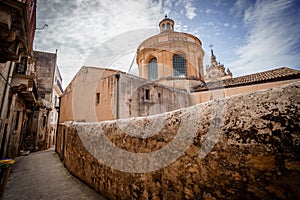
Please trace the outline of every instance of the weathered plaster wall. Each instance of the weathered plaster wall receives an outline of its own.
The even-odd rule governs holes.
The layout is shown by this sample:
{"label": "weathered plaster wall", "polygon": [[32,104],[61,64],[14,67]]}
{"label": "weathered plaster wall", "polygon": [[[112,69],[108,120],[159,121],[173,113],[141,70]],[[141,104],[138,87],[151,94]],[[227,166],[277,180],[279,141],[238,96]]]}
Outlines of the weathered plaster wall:
{"label": "weathered plaster wall", "polygon": [[219,94],[223,93],[222,94],[226,97],[228,97],[232,96],[246,93],[253,92],[270,88],[276,87],[295,82],[299,81],[299,79],[291,79],[293,80],[278,81],[266,83],[259,84],[255,84],[243,86],[228,88],[224,88],[217,91],[216,90],[208,91],[204,91],[200,92],[190,93],[190,96],[192,104],[193,105],[204,102],[210,101],[212,98],[212,92]]}
{"label": "weathered plaster wall", "polygon": [[79,71],[65,90],[61,98],[61,106],[60,117],[60,122],[71,121],[69,120],[80,121],[97,121],[95,110],[95,96],[96,90],[98,83],[101,78],[105,77],[118,72],[115,70],[105,69],[93,67],[87,67],[83,66]]}
{"label": "weathered plaster wall", "polygon": [[199,80],[186,79],[174,78],[163,78],[156,81],[155,82],[155,83],[165,85],[169,87],[177,88],[181,89],[185,89],[186,91],[190,91],[192,87],[198,85],[200,83]]}
{"label": "weathered plaster wall", "polygon": [[[100,79],[95,94],[100,94],[100,98],[99,103],[95,103],[95,111],[98,121],[127,118],[142,116],[147,116],[166,112],[189,106],[190,102],[188,93],[182,90],[176,89],[146,81],[146,80],[133,75],[120,73],[117,77],[116,74]],[[146,99],[145,89],[149,91],[149,99]]]}
{"label": "weathered plaster wall", "polygon": [[[70,121],[93,122],[108,120],[141,116],[146,116],[174,110],[191,105],[190,102],[189,94],[183,90],[171,88],[166,86],[149,82],[139,77],[114,70],[89,67],[82,67],[68,86],[61,97],[61,103],[60,122]],[[149,89],[149,100],[145,100],[145,90]]]}
{"label": "weathered plaster wall", "polygon": [[[221,100],[212,101],[192,107],[151,117],[95,123],[74,123],[61,125],[59,130],[57,151],[70,172],[93,187],[109,199],[251,199],[300,199],[300,110],[300,82],[288,85],[248,94],[235,96]],[[136,163],[129,157],[124,156],[123,152],[140,153],[155,152],[170,145],[175,141],[175,150],[169,151],[167,155],[162,155],[157,159]],[[179,158],[170,164],[157,170],[144,173],[132,173],[124,171],[142,171],[160,165],[159,161],[173,156],[179,152]],[[103,145],[102,138],[108,138],[117,148],[126,150],[118,155],[118,151],[109,151],[108,145]],[[133,126],[140,127],[140,138],[129,135],[126,128]],[[158,133],[146,138],[144,134],[149,135],[159,121],[164,121],[163,125]],[[216,144],[210,152],[209,146],[216,141]],[[124,169],[123,171],[111,168],[107,163],[116,168]],[[219,122],[224,122],[223,126],[219,126]],[[214,135],[221,129],[220,135]],[[188,141],[187,148],[183,145]],[[205,152],[209,153],[204,157]],[[148,134],[146,130],[151,130]]]}
{"label": "weathered plaster wall", "polygon": [[50,96],[48,95],[52,94],[53,86],[54,76],[56,65],[56,61],[57,55],[53,53],[50,53],[35,51],[34,54],[36,61],[37,82],[37,88],[39,97],[44,98],[46,98],[46,100],[51,101]]}
{"label": "weathered plaster wall", "polygon": [[6,132],[5,131],[6,137],[6,142],[8,143],[7,147],[4,147],[4,157],[14,158],[14,157],[18,156],[20,145],[21,144],[20,139],[21,139],[23,125],[26,117],[25,115],[26,113],[24,100],[17,94],[16,94],[12,96],[12,99],[11,104],[9,110],[9,117],[7,118],[8,124]]}
{"label": "weathered plaster wall", "polygon": [[13,66],[11,62],[8,62],[4,63],[0,63],[0,75],[1,73],[2,77],[0,77],[0,141],[2,140],[4,133],[3,133],[5,125],[5,119],[7,114],[8,106],[8,102],[9,96],[8,98],[9,92],[9,85],[11,81],[12,80],[8,77],[12,75],[14,64]]}
{"label": "weathered plaster wall", "polygon": [[[0,72],[2,76],[0,78],[0,100],[2,103],[2,101],[5,91],[6,84],[9,76],[10,64],[10,62],[6,62],[8,63],[0,63]],[[2,115],[0,116],[1,118],[2,120]],[[0,111],[2,111],[1,109]],[[2,114],[1,112],[0,114]]]}

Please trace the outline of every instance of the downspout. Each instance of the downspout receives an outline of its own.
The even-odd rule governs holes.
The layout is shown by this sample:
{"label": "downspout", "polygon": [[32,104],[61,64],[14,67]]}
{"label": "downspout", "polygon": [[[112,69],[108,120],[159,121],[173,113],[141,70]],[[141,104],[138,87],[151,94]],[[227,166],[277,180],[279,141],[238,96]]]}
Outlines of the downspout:
{"label": "downspout", "polygon": [[120,74],[116,74],[115,76],[117,80],[117,84],[116,99],[116,119],[119,119],[119,82]]}
{"label": "downspout", "polygon": [[[13,70],[14,67],[12,62],[11,61],[9,65],[8,79],[4,79],[6,78],[2,76],[1,77],[6,81],[4,90],[1,103],[0,112],[0,116],[1,114],[0,119],[1,119],[3,112],[3,110],[5,99],[7,96],[8,89],[9,89],[12,78]],[[0,129],[1,131],[1,126]]]}

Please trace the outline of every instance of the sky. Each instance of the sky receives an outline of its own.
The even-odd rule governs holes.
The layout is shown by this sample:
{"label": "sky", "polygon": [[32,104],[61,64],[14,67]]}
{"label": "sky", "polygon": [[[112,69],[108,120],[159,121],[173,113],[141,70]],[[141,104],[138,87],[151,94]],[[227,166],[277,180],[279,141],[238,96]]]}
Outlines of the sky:
{"label": "sky", "polygon": [[232,72],[234,77],[245,75],[282,67],[287,67],[300,70],[300,25],[299,21],[300,15],[300,0],[294,0],[38,0],[37,11],[37,29],[45,24],[49,25],[41,30],[36,30],[34,45],[34,50],[55,53],[56,49],[58,58],[57,63],[63,78],[64,89],[82,66],[91,66],[118,69],[125,72],[136,74],[137,68],[134,58],[138,45],[149,37],[159,33],[158,23],[164,18],[165,14],[175,21],[175,31],[193,34],[201,40],[203,50],[205,51],[204,66],[208,65],[210,61],[210,44],[212,44],[217,60]]}

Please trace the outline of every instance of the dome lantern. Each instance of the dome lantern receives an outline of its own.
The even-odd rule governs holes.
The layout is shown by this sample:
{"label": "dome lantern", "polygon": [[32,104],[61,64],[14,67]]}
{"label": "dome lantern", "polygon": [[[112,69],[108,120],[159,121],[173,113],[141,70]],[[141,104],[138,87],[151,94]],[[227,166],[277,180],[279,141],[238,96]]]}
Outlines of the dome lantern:
{"label": "dome lantern", "polygon": [[164,19],[162,21],[161,20],[159,24],[160,30],[160,32],[170,31],[174,31],[174,21],[166,16],[168,15],[166,14]]}

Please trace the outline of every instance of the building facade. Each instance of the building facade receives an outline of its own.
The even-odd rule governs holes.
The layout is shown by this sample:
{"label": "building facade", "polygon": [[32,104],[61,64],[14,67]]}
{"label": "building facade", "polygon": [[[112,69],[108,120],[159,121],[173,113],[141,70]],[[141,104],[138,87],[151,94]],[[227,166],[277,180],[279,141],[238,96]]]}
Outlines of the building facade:
{"label": "building facade", "polygon": [[14,157],[19,155],[26,150],[34,151],[51,147],[55,144],[56,123],[58,118],[58,113],[59,97],[62,92],[61,82],[62,80],[59,70],[56,64],[57,54],[38,52],[33,52],[33,43],[36,26],[36,0],[8,0],[0,2],[0,99],[0,157]]}
{"label": "building facade", "polygon": [[0,157],[14,157],[18,155],[20,150],[22,150],[24,145],[24,136],[28,129],[32,126],[30,114],[34,108],[37,98],[36,75],[36,71],[32,49],[36,23],[36,0],[9,0],[0,2],[0,71],[1,75],[0,80],[0,101],[1,105],[0,110]]}
{"label": "building facade", "polygon": [[37,72],[37,88],[38,98],[36,108],[32,113],[33,125],[27,133],[26,138],[26,144],[24,148],[31,151],[47,149],[55,145],[56,126],[57,126],[59,103],[59,98],[63,91],[61,84],[62,82],[62,78],[57,65],[57,53],[50,53],[44,52],[34,51],[34,55]]}

